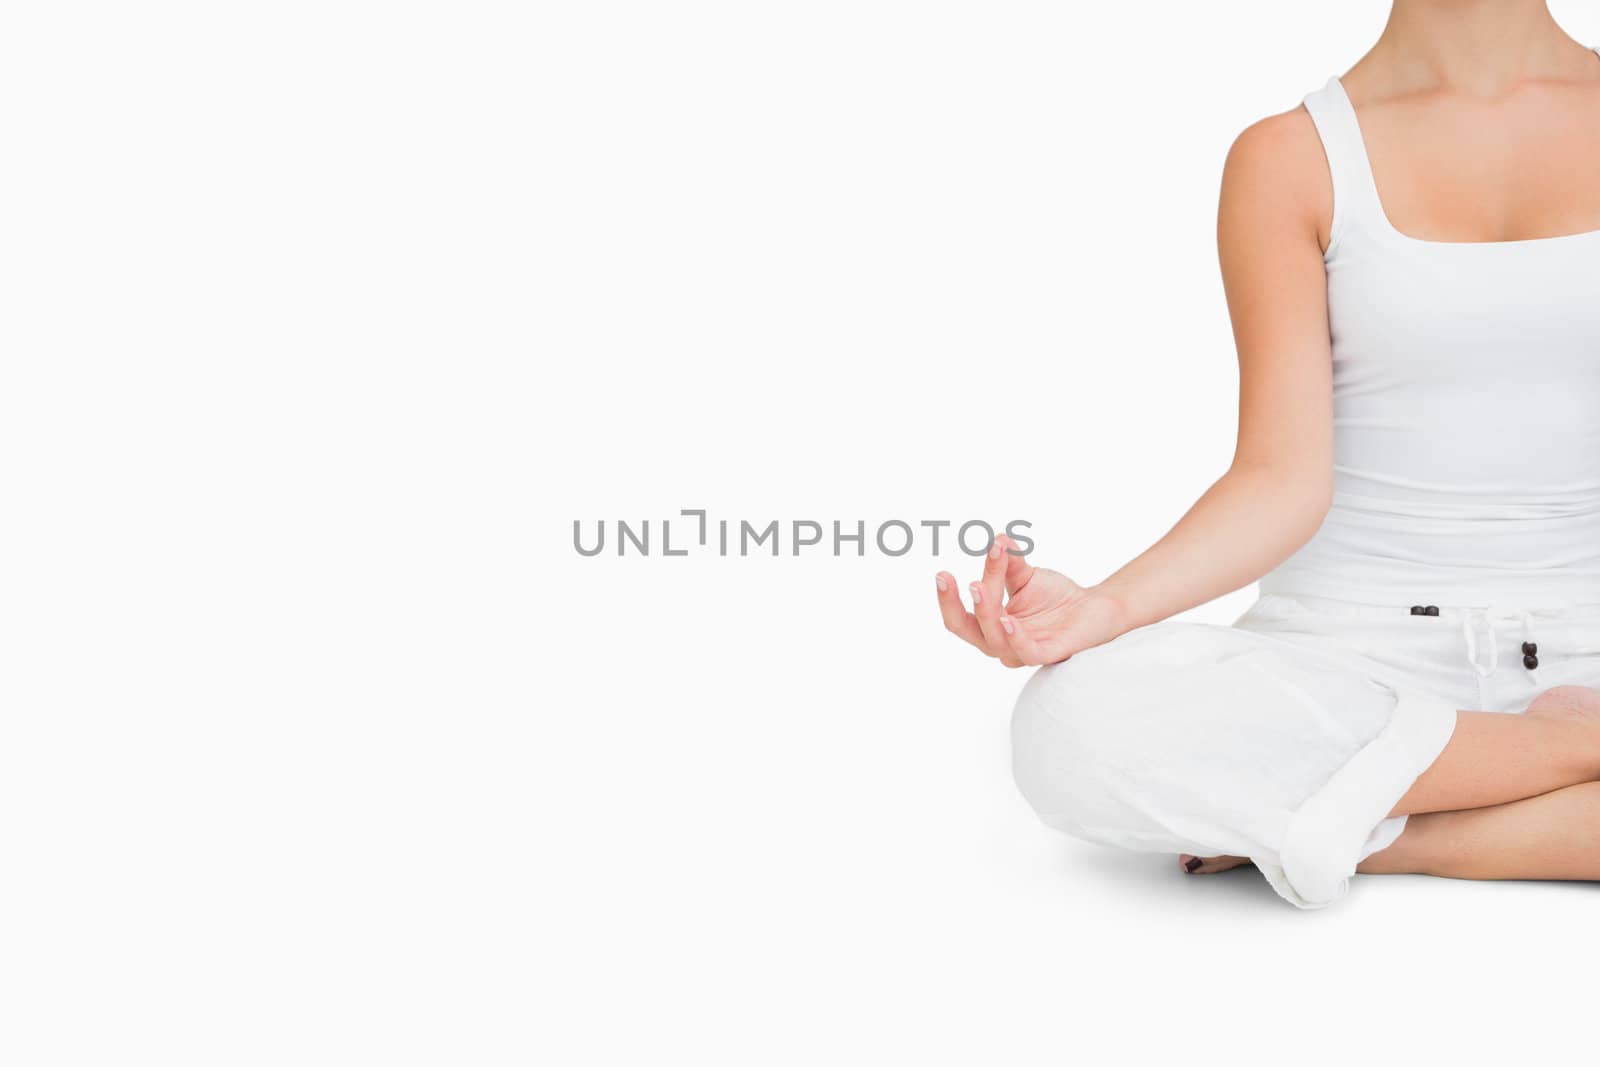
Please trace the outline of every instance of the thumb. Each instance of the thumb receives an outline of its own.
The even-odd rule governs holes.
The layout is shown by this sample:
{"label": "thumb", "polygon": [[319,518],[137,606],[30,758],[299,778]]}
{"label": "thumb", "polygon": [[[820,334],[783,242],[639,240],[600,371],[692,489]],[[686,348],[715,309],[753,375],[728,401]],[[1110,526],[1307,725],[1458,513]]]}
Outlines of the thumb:
{"label": "thumb", "polygon": [[1037,622],[1029,622],[1014,616],[1002,615],[1000,620],[1001,628],[1013,653],[1023,665],[1040,666],[1063,661],[1076,651],[1071,642],[1064,640],[1061,633],[1040,627]]}

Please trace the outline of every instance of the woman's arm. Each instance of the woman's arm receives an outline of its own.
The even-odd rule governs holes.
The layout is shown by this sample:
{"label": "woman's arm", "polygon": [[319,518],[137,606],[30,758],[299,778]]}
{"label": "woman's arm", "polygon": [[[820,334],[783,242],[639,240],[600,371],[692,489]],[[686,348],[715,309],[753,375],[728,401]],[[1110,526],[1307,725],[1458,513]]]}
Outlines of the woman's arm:
{"label": "woman's arm", "polygon": [[1155,622],[1253,582],[1287,558],[1313,535],[1327,513],[1332,485],[1332,386],[1323,249],[1333,195],[1323,152],[1308,113],[1299,109],[1255,124],[1236,140],[1224,169],[1218,223],[1219,256],[1240,365],[1240,405],[1236,450],[1230,468],[1161,540],[1099,585],[1099,591],[1117,601],[1129,628]]}
{"label": "woman's arm", "polygon": [[1234,460],[1227,471],[1162,539],[1097,586],[1086,588],[1004,552],[990,554],[983,581],[973,584],[974,612],[966,612],[951,575],[939,575],[939,603],[948,629],[1009,665],[1054,662],[1140,626],[1158,621],[1255,581],[1302,546],[1319,527],[1330,503],[1332,471],[1332,386],[1323,253],[1332,212],[1332,189],[1324,154],[1308,113],[1299,109],[1258,122],[1237,138],[1224,168],[1218,226],[1219,254],[1240,365],[1239,425]]}

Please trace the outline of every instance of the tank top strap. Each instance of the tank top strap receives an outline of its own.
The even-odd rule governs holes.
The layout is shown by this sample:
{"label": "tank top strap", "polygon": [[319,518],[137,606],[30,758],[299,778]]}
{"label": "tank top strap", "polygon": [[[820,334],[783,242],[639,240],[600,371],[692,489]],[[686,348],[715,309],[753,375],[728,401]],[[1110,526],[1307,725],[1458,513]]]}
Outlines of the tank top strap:
{"label": "tank top strap", "polygon": [[1364,225],[1370,230],[1383,230],[1384,215],[1364,142],[1354,108],[1339,79],[1333,76],[1322,89],[1306,95],[1304,104],[1321,139],[1330,170],[1334,201],[1329,243],[1330,253],[1342,234],[1352,225]]}

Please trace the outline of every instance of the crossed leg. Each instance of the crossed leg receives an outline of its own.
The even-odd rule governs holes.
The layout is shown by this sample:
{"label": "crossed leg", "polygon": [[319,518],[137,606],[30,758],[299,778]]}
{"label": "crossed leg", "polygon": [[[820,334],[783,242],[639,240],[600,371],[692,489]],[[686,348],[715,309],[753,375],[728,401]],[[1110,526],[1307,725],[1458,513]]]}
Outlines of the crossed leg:
{"label": "crossed leg", "polygon": [[[1363,873],[1418,873],[1463,878],[1577,880],[1600,879],[1600,689],[1565,685],[1542,693],[1523,715],[1460,711],[1452,741],[1391,812],[1411,816],[1401,838],[1357,867]],[[1185,871],[1196,874],[1216,873],[1250,863],[1246,857],[1206,857],[1179,856]]]}
{"label": "crossed leg", "polygon": [[1470,810],[1429,813],[1411,817],[1402,836],[1388,848],[1367,858],[1357,869],[1369,874],[1420,874],[1467,879],[1600,880],[1600,782],[1588,782],[1505,804]]}

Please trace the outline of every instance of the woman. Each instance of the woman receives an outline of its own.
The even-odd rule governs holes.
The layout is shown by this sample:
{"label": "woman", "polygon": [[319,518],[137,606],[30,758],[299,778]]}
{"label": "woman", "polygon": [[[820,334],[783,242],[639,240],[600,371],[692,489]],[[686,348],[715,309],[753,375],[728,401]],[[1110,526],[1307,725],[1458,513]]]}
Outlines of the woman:
{"label": "woman", "polygon": [[[1009,666],[1044,665],[1025,686],[1012,722],[1016,773],[1022,792],[1051,826],[1127,848],[1173,851],[1191,874],[1253,862],[1287,900],[1311,908],[1337,900],[1353,872],[1419,873],[1468,878],[1600,879],[1600,690],[1600,568],[1600,55],[1564,35],[1541,0],[1397,0],[1381,39],[1348,73],[1240,135],[1225,164],[1219,219],[1220,258],[1242,373],[1235,461],[1164,539],[1091,588],[1025,562],[1003,538],[992,549],[968,613],[948,572],[937,577],[946,628]],[[1259,579],[1262,597],[1232,628],[1159,621]]]}

